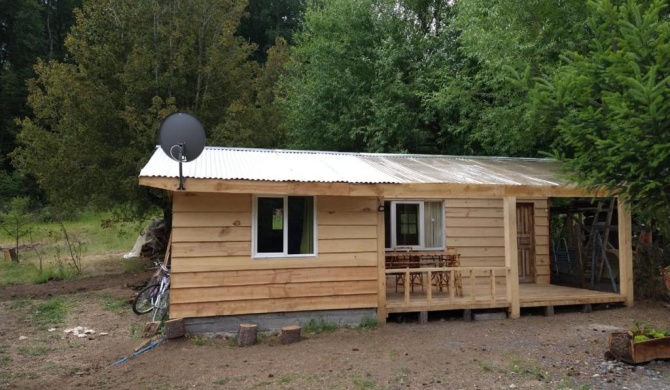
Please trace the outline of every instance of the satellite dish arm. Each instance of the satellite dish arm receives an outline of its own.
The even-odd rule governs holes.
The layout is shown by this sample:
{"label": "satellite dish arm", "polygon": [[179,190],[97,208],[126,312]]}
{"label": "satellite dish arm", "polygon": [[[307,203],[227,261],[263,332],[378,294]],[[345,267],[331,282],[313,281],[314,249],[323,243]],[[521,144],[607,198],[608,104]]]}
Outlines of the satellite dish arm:
{"label": "satellite dish arm", "polygon": [[179,183],[178,190],[182,191],[185,190],[184,184],[183,169],[182,171],[183,153],[185,145],[185,144],[181,143],[177,145],[178,149],[179,173]]}

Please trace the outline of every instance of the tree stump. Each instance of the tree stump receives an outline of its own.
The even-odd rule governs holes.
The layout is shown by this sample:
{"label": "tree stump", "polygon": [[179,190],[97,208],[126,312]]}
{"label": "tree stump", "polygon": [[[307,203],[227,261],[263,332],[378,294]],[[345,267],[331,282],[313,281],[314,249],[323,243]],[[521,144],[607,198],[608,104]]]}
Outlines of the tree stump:
{"label": "tree stump", "polygon": [[186,331],[185,330],[185,325],[184,321],[181,317],[180,319],[175,319],[169,320],[164,322],[165,332],[165,338],[170,339],[179,338],[185,336]]}
{"label": "tree stump", "polygon": [[5,261],[8,262],[13,262],[17,263],[18,261],[18,256],[16,252],[16,249],[12,248],[5,248],[7,249],[3,249],[3,256]]}
{"label": "tree stump", "polygon": [[286,326],[282,328],[280,339],[281,344],[285,344],[283,345],[294,343],[300,340],[301,334],[301,326]]}
{"label": "tree stump", "polygon": [[237,343],[238,347],[243,347],[248,346],[255,345],[257,341],[257,324],[240,324],[239,329]]}

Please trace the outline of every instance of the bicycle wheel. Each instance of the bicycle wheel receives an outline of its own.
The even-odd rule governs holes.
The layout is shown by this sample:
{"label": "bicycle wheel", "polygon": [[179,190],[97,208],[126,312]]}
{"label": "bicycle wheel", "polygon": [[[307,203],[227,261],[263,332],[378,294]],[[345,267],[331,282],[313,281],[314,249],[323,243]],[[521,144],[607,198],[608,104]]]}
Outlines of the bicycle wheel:
{"label": "bicycle wheel", "polygon": [[153,322],[161,322],[165,321],[168,317],[169,309],[169,285],[163,295],[158,298],[159,300],[156,305],[156,309],[153,315]]}
{"label": "bicycle wheel", "polygon": [[156,283],[145,286],[138,294],[137,294],[133,302],[132,308],[134,313],[138,315],[146,314],[153,310],[152,299],[157,295],[159,291],[160,285]]}

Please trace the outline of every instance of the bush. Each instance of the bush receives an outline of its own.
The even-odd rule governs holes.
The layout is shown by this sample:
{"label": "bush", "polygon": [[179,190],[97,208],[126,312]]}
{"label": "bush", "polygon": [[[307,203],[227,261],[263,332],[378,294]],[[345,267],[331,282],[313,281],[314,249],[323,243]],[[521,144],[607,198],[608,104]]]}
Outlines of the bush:
{"label": "bush", "polygon": [[659,300],[667,298],[667,290],[664,284],[660,271],[663,268],[670,265],[670,245],[651,244],[639,245],[636,252],[636,256],[634,264],[634,291],[636,298],[647,299],[657,299]]}

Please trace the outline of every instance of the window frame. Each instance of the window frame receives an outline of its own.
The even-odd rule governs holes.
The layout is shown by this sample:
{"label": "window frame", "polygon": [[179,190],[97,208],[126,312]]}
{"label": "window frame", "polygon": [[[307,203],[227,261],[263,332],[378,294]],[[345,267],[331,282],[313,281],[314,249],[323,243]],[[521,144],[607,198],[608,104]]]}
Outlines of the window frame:
{"label": "window frame", "polygon": [[[403,199],[401,200],[388,200],[390,209],[390,215],[391,221],[384,221],[384,223],[391,223],[391,247],[386,247],[384,251],[394,251],[397,246],[398,248],[396,234],[397,228],[396,217],[397,219],[396,206],[398,204],[419,204],[419,219],[418,223],[419,233],[419,241],[420,245],[414,246],[403,246],[419,251],[429,251],[444,250],[446,247],[446,239],[445,206],[443,200],[427,200]],[[433,203],[439,203],[442,211],[441,214],[442,219],[441,224],[441,228],[442,246],[438,247],[425,247],[425,213],[424,211],[426,202]]]}
{"label": "window frame", "polygon": [[[317,197],[312,195],[281,195],[263,194],[261,195],[254,195],[252,199],[251,248],[251,258],[256,259],[283,258],[314,258],[318,256],[317,207]],[[298,197],[311,197],[313,202],[313,244],[314,252],[310,254],[288,254],[288,198],[293,196]],[[258,236],[258,198],[268,198],[283,199],[283,210],[285,210],[285,214],[282,221],[283,239],[282,247],[284,252],[257,252]]]}

